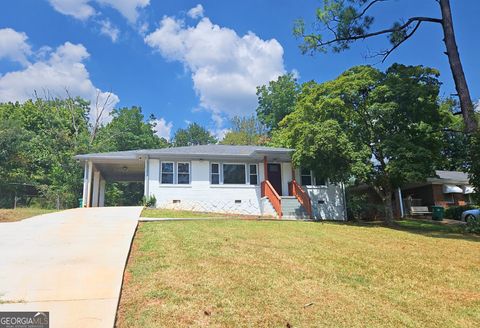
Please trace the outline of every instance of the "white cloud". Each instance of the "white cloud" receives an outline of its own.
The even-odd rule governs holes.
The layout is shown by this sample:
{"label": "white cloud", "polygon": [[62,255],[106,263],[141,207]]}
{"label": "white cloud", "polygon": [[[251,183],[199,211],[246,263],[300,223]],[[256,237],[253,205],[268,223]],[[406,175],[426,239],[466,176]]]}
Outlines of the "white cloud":
{"label": "white cloud", "polygon": [[139,15],[139,9],[144,8],[150,4],[150,0],[48,0],[54,9],[63,14],[72,16],[77,19],[85,20],[94,15],[98,14],[94,7],[90,3],[95,2],[101,5],[110,6],[118,11],[131,23],[135,23]]}
{"label": "white cloud", "polygon": [[107,36],[111,39],[111,41],[115,43],[118,39],[119,34],[120,30],[113,25],[110,21],[111,20],[106,19],[99,22],[100,26],[100,33]]}
{"label": "white cloud", "polygon": [[217,124],[222,124],[221,116],[247,115],[252,113],[257,106],[256,87],[267,83],[285,73],[283,61],[283,48],[276,39],[262,40],[252,32],[240,37],[234,30],[213,24],[208,18],[201,19],[196,26],[186,26],[183,21],[171,17],[165,16],[156,30],[145,37],[145,42],[160,53],[163,57],[169,60],[182,62],[191,73],[195,91],[200,99],[200,106],[213,114]]}
{"label": "white cloud", "polygon": [[139,9],[144,8],[150,4],[150,0],[95,0],[101,4],[108,5],[120,12],[130,23],[134,23],[137,21],[139,14]]}
{"label": "white cloud", "polygon": [[193,19],[195,19],[200,18],[204,16],[204,9],[202,5],[200,4],[196,4],[198,5],[190,9],[187,13],[187,15]]}
{"label": "white cloud", "polygon": [[170,140],[172,127],[173,127],[173,123],[172,122],[168,122],[163,118],[159,118],[161,119],[156,119],[150,122],[155,125],[153,129],[154,129],[156,135],[160,137],[164,138],[168,141]]}
{"label": "white cloud", "polygon": [[102,116],[101,121],[107,121],[109,117],[108,114],[119,101],[118,96],[112,93],[102,91],[94,85],[90,79],[89,73],[83,62],[90,56],[86,48],[81,44],[74,44],[67,42],[53,50],[46,47],[41,48],[41,54],[35,62],[27,64],[25,68],[21,70],[9,72],[0,77],[0,102],[18,101],[22,102],[35,97],[35,92],[40,97],[52,97],[65,98],[68,92],[73,98],[78,96],[91,101],[92,119],[96,116],[97,105],[101,107],[105,105],[106,109]]}
{"label": "white cloud", "polygon": [[85,20],[96,13],[94,8],[88,4],[91,0],[49,0],[50,4],[52,5],[55,10],[65,15],[73,16],[75,18],[81,20]]}
{"label": "white cloud", "polygon": [[210,129],[209,132],[218,140],[223,140],[226,134],[232,130],[228,129],[225,129],[227,128],[221,129],[223,128],[219,128],[215,129]]}
{"label": "white cloud", "polygon": [[4,28],[0,30],[0,59],[4,58],[26,65],[29,63],[27,58],[31,53],[31,48],[27,41],[28,38],[26,34],[22,32],[18,32],[10,28]]}

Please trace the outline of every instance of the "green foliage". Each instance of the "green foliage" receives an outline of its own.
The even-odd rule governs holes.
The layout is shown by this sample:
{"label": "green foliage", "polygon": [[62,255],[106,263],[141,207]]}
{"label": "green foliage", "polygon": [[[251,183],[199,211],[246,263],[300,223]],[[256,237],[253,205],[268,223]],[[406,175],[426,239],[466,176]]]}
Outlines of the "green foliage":
{"label": "green foliage", "polygon": [[[316,30],[312,32],[306,30],[304,19],[297,20],[294,25],[293,34],[298,38],[302,38],[303,42],[300,46],[302,53],[315,52],[325,52],[329,49],[335,52],[339,52],[348,49],[355,40],[356,36],[367,34],[374,21],[374,17],[365,14],[362,8],[368,0],[325,0],[322,7],[316,9]],[[390,34],[389,38],[392,44],[398,44],[407,35],[401,30],[396,30]],[[325,38],[325,31],[331,31],[336,42],[328,42],[331,40]],[[399,27],[400,23],[395,23],[394,26]]]}
{"label": "green foliage", "polygon": [[303,86],[294,111],[280,123],[280,128],[273,136],[273,143],[297,149],[292,157],[295,165],[311,168],[318,176],[326,176],[335,181],[344,181],[352,176],[374,188],[388,207],[393,188],[410,181],[421,181],[434,173],[435,165],[439,161],[442,144],[442,124],[444,120],[437,101],[440,83],[437,79],[438,71],[420,66],[406,66],[394,64],[385,73],[368,66],[360,66],[351,68],[334,80],[321,84],[311,83]]}
{"label": "green foliage", "polygon": [[463,120],[460,115],[453,115],[459,112],[457,100],[447,98],[441,102],[440,109],[444,114],[445,120],[443,124],[445,128],[443,134],[443,139],[442,160],[439,164],[438,169],[458,171],[465,171],[469,168],[468,159],[468,150],[469,140],[468,135],[464,132],[465,128]]}
{"label": "green foliage", "polygon": [[181,129],[177,130],[173,139],[173,143],[176,147],[183,146],[204,145],[209,144],[213,144],[217,143],[217,140],[208,130],[196,123],[192,123],[185,129]]}
{"label": "green foliage", "polygon": [[373,203],[369,201],[367,194],[363,193],[355,193],[347,191],[346,195],[347,199],[346,202],[348,204],[347,208],[347,212],[348,220],[353,221],[370,220],[374,220],[384,217],[384,208],[377,203]]}
{"label": "green foliage", "polygon": [[156,205],[156,201],[157,203],[156,197],[153,195],[151,195],[148,197],[143,196],[142,200],[143,206],[151,208],[154,208]]}
{"label": "green foliage", "polygon": [[108,182],[108,180],[106,184],[105,197],[105,206],[137,206],[142,205],[142,201],[144,193],[144,188],[143,183],[139,182]]}
{"label": "green foliage", "polygon": [[249,117],[242,117],[236,116],[232,118],[231,122],[232,126],[231,130],[227,132],[220,144],[231,145],[264,145],[268,142],[267,132],[265,126],[253,115]]}
{"label": "green foliage", "polygon": [[469,210],[479,208],[476,206],[469,205],[466,205],[462,206],[452,206],[448,207],[445,211],[445,218],[450,219],[457,220],[461,220],[461,216],[463,212]]}
{"label": "green foliage", "polygon": [[[76,154],[83,152],[88,149],[88,103],[80,99],[43,101],[45,100],[28,101],[23,104],[15,103],[0,104],[0,119],[2,126],[0,137],[0,144],[4,145],[3,159],[0,166],[0,179],[6,187],[1,189],[6,192],[0,194],[2,206],[12,206],[11,195],[14,189],[22,195],[25,189],[16,187],[25,183],[34,185],[36,190],[45,196],[49,207],[56,207],[57,196],[61,196],[61,207],[75,206],[77,197],[74,195],[82,190],[78,183],[81,182],[82,170],[72,157]],[[12,133],[17,136],[12,140]],[[24,193],[23,198],[29,198]]]}
{"label": "green foliage", "polygon": [[295,78],[292,74],[288,74],[281,76],[275,81],[270,81],[268,85],[264,85],[257,88],[258,106],[256,110],[259,121],[265,125],[270,130],[277,128],[279,123],[283,118],[294,110],[295,105],[300,89]]}
{"label": "green foliage", "polygon": [[150,122],[146,122],[140,107],[127,108],[115,109],[111,114],[112,118],[111,122],[99,130],[96,142],[96,147],[103,151],[117,151],[139,149],[160,148],[164,148],[168,146],[168,142],[163,138],[158,137],[153,130],[154,125]]}
{"label": "green foliage", "polygon": [[467,223],[466,228],[465,227],[466,232],[480,234],[480,220],[476,217],[471,218],[467,219]]}
{"label": "green foliage", "polygon": [[[30,205],[34,203],[42,207],[53,208],[58,205],[62,208],[76,207],[82,192],[82,184],[83,168],[74,160],[73,156],[81,153],[115,151],[144,148],[158,148],[168,146],[167,142],[155,135],[152,129],[153,125],[145,120],[140,108],[125,108],[114,110],[111,122],[99,127],[95,134],[89,120],[89,103],[79,98],[70,99],[30,100],[23,103],[8,103],[0,104],[0,207],[13,207],[15,193],[22,205]],[[144,188],[127,187],[120,185],[111,191],[113,202],[130,205],[125,198],[132,197],[135,206],[140,203]],[[139,189],[142,193],[138,197]]]}

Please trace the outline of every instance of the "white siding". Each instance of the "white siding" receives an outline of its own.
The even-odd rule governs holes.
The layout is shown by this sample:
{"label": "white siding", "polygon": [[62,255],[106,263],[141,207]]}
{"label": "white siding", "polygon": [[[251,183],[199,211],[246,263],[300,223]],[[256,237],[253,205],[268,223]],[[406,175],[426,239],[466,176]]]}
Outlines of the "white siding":
{"label": "white siding", "polygon": [[[302,186],[307,191],[312,203],[312,208],[315,219],[322,220],[346,220],[345,203],[343,189],[341,185],[328,183],[326,186]],[[295,174],[297,182],[300,183],[300,173],[299,169],[295,169]]]}
{"label": "white siding", "polygon": [[211,212],[261,215],[260,202],[261,194],[260,185],[210,185],[210,161],[203,161],[197,160],[191,161],[191,184],[187,185],[165,184],[161,184],[159,178],[160,164],[160,160],[156,159],[149,159],[149,194],[154,195],[157,201],[157,207]]}

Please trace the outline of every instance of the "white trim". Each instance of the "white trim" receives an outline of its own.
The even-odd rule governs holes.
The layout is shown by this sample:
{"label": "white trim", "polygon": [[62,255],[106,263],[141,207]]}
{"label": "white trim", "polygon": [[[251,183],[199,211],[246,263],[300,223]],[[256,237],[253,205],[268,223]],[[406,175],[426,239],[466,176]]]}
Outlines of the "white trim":
{"label": "white trim", "polygon": [[[258,185],[259,183],[259,168],[258,164],[254,163],[248,163],[247,166],[248,180],[248,184],[251,185]],[[251,179],[251,175],[255,175],[257,178],[257,183],[255,184],[251,184],[250,177]],[[255,166],[255,174],[251,174],[250,171],[250,166]]]}
{"label": "white trim", "polygon": [[[190,185],[191,183],[191,173],[192,167],[191,162],[187,161],[179,161],[175,163],[176,170],[175,181],[177,185]],[[181,172],[183,173],[179,173],[178,169],[178,165],[181,164],[188,164],[188,180],[188,184],[182,184],[178,183],[178,178],[179,174],[187,174],[187,173]]]}
{"label": "white trim", "polygon": [[[170,185],[175,184],[175,162],[173,161],[160,161],[160,169],[159,167],[160,172],[159,179],[159,183],[162,185]],[[163,175],[162,163],[171,163],[172,165],[172,172],[167,172],[164,174],[172,174],[172,183],[165,183],[162,181]]]}
{"label": "white trim", "polygon": [[245,185],[249,185],[247,175],[248,177],[247,170],[248,166],[247,163],[239,163],[227,162],[223,162],[221,163],[221,167],[222,177],[221,184],[230,185],[240,185],[238,184],[225,184],[224,181],[224,169],[223,171],[224,165],[242,165],[244,166],[245,180]]}

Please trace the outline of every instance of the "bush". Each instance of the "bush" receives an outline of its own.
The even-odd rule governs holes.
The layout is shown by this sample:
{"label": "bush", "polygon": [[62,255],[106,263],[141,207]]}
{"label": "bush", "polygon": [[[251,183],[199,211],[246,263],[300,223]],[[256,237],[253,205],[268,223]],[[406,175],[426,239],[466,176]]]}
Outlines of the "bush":
{"label": "bush", "polygon": [[142,200],[145,207],[149,207],[152,208],[156,206],[156,199],[154,195],[152,195],[147,198],[144,196]]}
{"label": "bush", "polygon": [[480,220],[476,217],[472,217],[467,220],[467,224],[465,230],[470,233],[475,233],[480,234]]}
{"label": "bush", "polygon": [[352,221],[369,220],[376,220],[384,218],[384,209],[383,205],[370,202],[369,198],[366,194],[362,194],[352,193],[347,190],[347,214],[348,220]]}
{"label": "bush", "polygon": [[466,205],[464,206],[454,206],[448,207],[445,211],[445,218],[449,219],[460,220],[461,220],[461,216],[463,212],[469,210],[473,209],[478,208],[478,207],[470,205]]}

